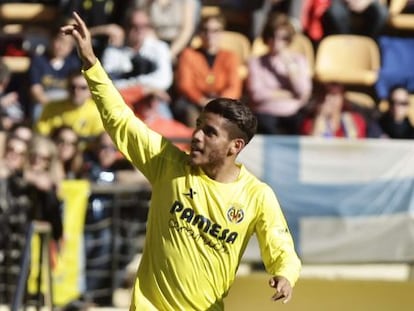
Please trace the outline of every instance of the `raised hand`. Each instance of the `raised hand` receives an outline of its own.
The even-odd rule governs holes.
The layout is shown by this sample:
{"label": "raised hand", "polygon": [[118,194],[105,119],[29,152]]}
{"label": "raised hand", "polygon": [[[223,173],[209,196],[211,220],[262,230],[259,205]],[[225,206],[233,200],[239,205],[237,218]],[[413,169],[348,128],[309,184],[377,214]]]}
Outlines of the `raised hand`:
{"label": "raised hand", "polygon": [[97,59],[94,53],[92,44],[91,35],[85,23],[79,15],[75,11],[73,14],[74,19],[74,23],[61,27],[61,31],[63,35],[72,35],[75,40],[79,57],[81,58],[83,65],[83,69],[87,69],[93,66],[97,60]]}

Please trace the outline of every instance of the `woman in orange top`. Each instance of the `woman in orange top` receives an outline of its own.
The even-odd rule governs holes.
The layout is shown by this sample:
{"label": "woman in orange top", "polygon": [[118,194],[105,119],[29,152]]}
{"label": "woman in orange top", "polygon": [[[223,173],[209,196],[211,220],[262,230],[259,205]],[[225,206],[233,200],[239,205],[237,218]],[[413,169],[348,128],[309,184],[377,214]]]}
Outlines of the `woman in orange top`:
{"label": "woman in orange top", "polygon": [[191,127],[195,127],[195,121],[202,107],[210,100],[217,97],[226,97],[237,99],[241,98],[242,86],[242,79],[239,73],[240,60],[237,54],[231,51],[223,50],[219,47],[220,36],[225,24],[223,15],[210,15],[204,17],[200,24],[200,37],[202,42],[200,48],[196,49],[190,47],[185,49],[180,56],[176,69],[177,99],[174,105],[173,110],[176,118]]}

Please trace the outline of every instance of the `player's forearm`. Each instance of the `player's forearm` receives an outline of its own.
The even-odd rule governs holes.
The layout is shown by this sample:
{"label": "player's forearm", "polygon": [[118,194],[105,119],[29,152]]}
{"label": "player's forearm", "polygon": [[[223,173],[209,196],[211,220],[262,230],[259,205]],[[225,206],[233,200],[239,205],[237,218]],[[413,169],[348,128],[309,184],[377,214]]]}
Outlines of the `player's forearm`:
{"label": "player's forearm", "polygon": [[85,54],[81,56],[82,66],[83,70],[87,70],[91,68],[97,61],[97,59],[94,53],[88,53],[90,54]]}

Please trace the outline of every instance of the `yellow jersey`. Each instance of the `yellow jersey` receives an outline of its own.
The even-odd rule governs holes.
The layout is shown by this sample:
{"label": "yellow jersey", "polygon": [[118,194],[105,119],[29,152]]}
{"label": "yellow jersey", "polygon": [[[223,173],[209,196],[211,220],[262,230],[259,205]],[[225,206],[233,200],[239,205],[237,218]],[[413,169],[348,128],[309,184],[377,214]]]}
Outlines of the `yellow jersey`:
{"label": "yellow jersey", "polygon": [[223,300],[232,284],[243,253],[251,236],[256,233],[260,245],[262,258],[267,271],[273,275],[285,276],[293,286],[299,276],[301,263],[294,249],[293,241],[277,199],[271,188],[251,174],[244,166],[240,164],[241,171],[237,181],[230,183],[220,183],[211,179],[200,169],[192,168],[188,163],[188,154],[180,150],[169,141],[147,127],[127,106],[98,61],[94,66],[84,72],[106,129],[122,152],[147,178],[152,186],[152,195],[147,225],[146,240],[143,254],[137,274],[130,310],[223,310],[224,306]]}
{"label": "yellow jersey", "polygon": [[43,135],[50,135],[53,130],[64,125],[72,127],[75,132],[80,136],[85,138],[97,136],[104,131],[104,130],[100,116],[95,104],[92,98],[85,101],[82,105],[78,106],[72,103],[68,100],[64,100],[50,103],[44,106],[41,114],[39,118],[35,123],[35,130]]}

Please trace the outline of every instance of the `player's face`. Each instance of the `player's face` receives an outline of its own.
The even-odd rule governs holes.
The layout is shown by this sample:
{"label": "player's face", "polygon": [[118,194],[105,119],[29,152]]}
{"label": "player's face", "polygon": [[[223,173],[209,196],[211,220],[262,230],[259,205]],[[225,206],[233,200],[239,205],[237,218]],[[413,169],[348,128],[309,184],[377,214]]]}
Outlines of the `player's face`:
{"label": "player's face", "polygon": [[232,141],[229,137],[228,131],[226,125],[228,121],[224,118],[216,114],[208,112],[203,112],[197,121],[197,126],[192,137],[190,155],[190,164],[194,166],[198,166],[202,168],[206,171],[214,170],[214,168],[221,167],[230,153],[230,149]]}

